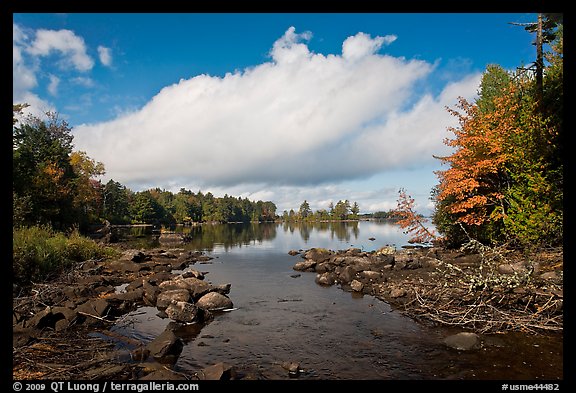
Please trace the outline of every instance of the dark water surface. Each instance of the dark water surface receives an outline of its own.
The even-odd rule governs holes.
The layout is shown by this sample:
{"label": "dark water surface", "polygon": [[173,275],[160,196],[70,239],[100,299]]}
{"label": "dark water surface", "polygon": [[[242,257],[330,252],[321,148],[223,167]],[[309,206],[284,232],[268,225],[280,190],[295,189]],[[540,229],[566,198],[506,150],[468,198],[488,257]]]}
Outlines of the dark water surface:
{"label": "dark water surface", "polygon": [[[462,330],[433,327],[420,324],[392,309],[388,304],[369,296],[355,295],[341,290],[338,286],[322,287],[314,283],[315,273],[298,273],[291,268],[302,257],[288,255],[288,251],[321,247],[336,250],[356,247],[368,251],[393,244],[399,247],[407,243],[407,238],[397,226],[385,222],[362,221],[346,223],[327,223],[310,225],[253,224],[205,225],[181,230],[191,233],[192,239],[184,248],[201,250],[215,258],[206,264],[196,264],[191,267],[206,273],[206,280],[216,284],[231,283],[230,297],[234,304],[235,310],[216,315],[213,321],[198,331],[192,326],[177,332],[186,344],[175,366],[176,370],[192,373],[218,362],[226,362],[269,379],[288,379],[288,373],[280,365],[287,361],[299,362],[302,372],[298,379],[327,380],[442,380],[447,379],[470,380],[563,380],[563,335],[537,336],[519,333],[482,336],[482,347],[476,351],[460,352],[447,348],[443,343],[444,337]],[[165,329],[170,320],[158,318],[156,308],[144,307],[122,318],[113,329],[146,342],[151,341]],[[142,235],[135,244],[139,246],[157,246],[150,236]]]}

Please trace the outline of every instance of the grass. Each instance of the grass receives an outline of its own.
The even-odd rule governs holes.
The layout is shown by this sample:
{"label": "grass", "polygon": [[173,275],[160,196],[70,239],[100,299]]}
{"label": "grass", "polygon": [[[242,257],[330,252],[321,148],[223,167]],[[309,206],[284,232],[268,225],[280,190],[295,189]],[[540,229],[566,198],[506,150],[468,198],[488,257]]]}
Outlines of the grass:
{"label": "grass", "polygon": [[13,266],[14,282],[25,286],[33,282],[43,282],[55,277],[76,263],[90,259],[98,259],[112,257],[117,251],[112,248],[102,246],[92,240],[81,235],[78,230],[74,230],[69,234],[58,232],[47,226],[33,226],[27,227],[13,228]]}

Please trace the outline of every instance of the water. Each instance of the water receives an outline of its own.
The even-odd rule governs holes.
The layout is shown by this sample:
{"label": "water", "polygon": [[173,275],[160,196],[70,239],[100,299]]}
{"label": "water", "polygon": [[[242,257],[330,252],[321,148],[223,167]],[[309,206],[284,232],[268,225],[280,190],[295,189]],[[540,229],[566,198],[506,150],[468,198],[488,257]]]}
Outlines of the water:
{"label": "water", "polygon": [[[407,237],[397,226],[382,222],[363,221],[347,223],[327,223],[307,225],[267,224],[246,224],[208,225],[182,229],[192,235],[192,241],[186,245],[186,249],[198,249],[215,258],[207,264],[197,264],[192,267],[207,273],[205,279],[215,284],[232,283],[230,295],[236,310],[219,314],[199,331],[192,326],[177,332],[186,344],[175,366],[177,370],[190,373],[219,362],[226,362],[267,379],[289,379],[287,371],[281,367],[283,362],[298,362],[302,371],[298,379],[323,380],[350,380],[501,379],[530,379],[551,380],[562,379],[562,336],[545,337],[515,334],[482,337],[484,344],[482,349],[470,352],[459,352],[447,348],[442,342],[445,337],[460,330],[421,325],[373,297],[351,294],[335,286],[323,288],[314,282],[315,274],[295,272],[292,267],[302,257],[288,255],[288,251],[319,247],[337,250],[355,247],[368,251],[387,245],[407,245]],[[148,343],[165,329],[170,320],[157,317],[155,308],[144,307],[126,316],[114,329]],[[144,236],[150,246],[158,246],[149,236]],[[141,236],[137,244],[144,244]]]}

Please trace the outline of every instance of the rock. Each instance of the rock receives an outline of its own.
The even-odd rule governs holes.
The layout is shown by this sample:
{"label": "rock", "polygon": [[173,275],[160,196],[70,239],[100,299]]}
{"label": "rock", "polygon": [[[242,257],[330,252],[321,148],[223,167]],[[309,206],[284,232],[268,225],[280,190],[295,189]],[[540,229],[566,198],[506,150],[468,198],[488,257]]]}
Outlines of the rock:
{"label": "rock", "polygon": [[223,284],[212,287],[214,288],[213,291],[225,295],[229,293],[231,289],[231,283],[225,283],[227,284]]}
{"label": "rock", "polygon": [[110,306],[105,299],[92,299],[78,306],[76,309],[77,312],[80,313],[88,314],[93,316],[102,317],[106,316]]}
{"label": "rock", "polygon": [[349,283],[356,278],[356,270],[350,266],[344,266],[346,267],[342,268],[338,276],[338,278],[340,282],[345,284]]}
{"label": "rock", "polygon": [[346,254],[354,256],[362,253],[362,250],[359,248],[351,247],[345,251]]}
{"label": "rock", "polygon": [[299,375],[300,371],[300,364],[297,362],[293,362],[287,361],[282,363],[282,367],[286,370],[288,371],[290,377],[296,377]]}
{"label": "rock", "polygon": [[51,307],[47,306],[44,310],[38,312],[31,318],[26,322],[25,326],[31,328],[39,329],[50,328],[54,328],[56,323],[60,319],[64,319],[64,316],[61,314],[54,315]]}
{"label": "rock", "polygon": [[329,250],[324,249],[320,248],[312,248],[305,253],[304,256],[305,259],[315,261],[313,262],[320,263],[329,260],[333,253]]}
{"label": "rock", "polygon": [[194,322],[197,318],[198,314],[198,307],[188,302],[179,301],[171,303],[166,309],[165,312],[169,318],[177,322],[190,323]]}
{"label": "rock", "polygon": [[324,273],[335,270],[334,269],[334,267],[331,263],[327,262],[317,263],[315,270],[316,272],[321,274]]}
{"label": "rock", "polygon": [[296,250],[290,250],[288,253],[289,255],[294,256],[300,254],[300,252]]}
{"label": "rock", "polygon": [[159,362],[165,364],[174,364],[180,355],[184,345],[181,339],[175,336],[175,334],[170,330],[166,330],[148,344],[146,348],[153,357]]}
{"label": "rock", "polygon": [[561,283],[563,280],[562,275],[555,271],[550,271],[541,274],[540,277],[543,280],[549,281],[555,283]]}
{"label": "rock", "polygon": [[498,266],[498,272],[501,274],[515,274],[513,273],[525,274],[529,271],[528,270],[521,261],[520,263],[508,264],[502,264]]}
{"label": "rock", "polygon": [[217,292],[209,292],[198,299],[196,305],[207,310],[212,311],[217,310],[228,309],[233,308],[233,303],[227,296]]}
{"label": "rock", "polygon": [[134,303],[140,302],[143,298],[144,294],[144,289],[140,287],[140,288],[122,293],[118,294],[114,294],[106,298],[108,302],[115,303],[127,302]]}
{"label": "rock", "polygon": [[385,246],[376,251],[375,255],[394,255],[396,252],[396,248],[393,246]]}
{"label": "rock", "polygon": [[160,235],[158,239],[159,243],[164,245],[169,244],[171,245],[176,244],[184,243],[184,242],[189,240],[189,238],[185,235],[181,233],[175,233],[165,232]]}
{"label": "rock", "polygon": [[199,379],[204,380],[231,380],[235,378],[236,374],[234,367],[226,363],[221,362],[205,368],[201,370],[198,374]]}
{"label": "rock", "polygon": [[214,289],[214,287],[210,284],[205,281],[192,277],[180,279],[187,284],[187,286],[193,300],[196,300]]}
{"label": "rock", "polygon": [[321,274],[317,274],[315,281],[317,284],[330,286],[335,284],[337,276],[334,272],[328,272]]}
{"label": "rock", "polygon": [[397,298],[405,296],[407,293],[407,291],[403,288],[393,288],[390,292],[390,297],[393,298]]}
{"label": "rock", "polygon": [[190,302],[190,292],[186,289],[176,289],[174,290],[170,290],[161,292],[157,297],[156,306],[159,309],[165,309],[173,302]]}
{"label": "rock", "polygon": [[139,378],[139,380],[151,380],[155,381],[178,380],[188,380],[185,376],[168,369],[160,369],[151,372],[143,377]]}
{"label": "rock", "polygon": [[449,336],[444,340],[444,344],[448,346],[457,350],[467,351],[470,350],[475,349],[479,346],[480,340],[478,335],[474,333],[466,332],[462,332],[457,334]]}
{"label": "rock", "polygon": [[360,275],[362,277],[369,280],[379,280],[381,277],[381,273],[377,271],[366,270],[361,272]]}
{"label": "rock", "polygon": [[130,352],[131,359],[135,361],[141,362],[146,360],[150,354],[150,350],[145,347],[141,346]]}
{"label": "rock", "polygon": [[353,290],[357,292],[361,292],[364,286],[362,283],[357,280],[353,280],[350,284],[350,286]]}
{"label": "rock", "polygon": [[182,273],[181,277],[183,278],[187,278],[191,277],[196,278],[202,280],[205,278],[203,273],[195,269],[189,268],[184,272]]}
{"label": "rock", "polygon": [[316,266],[317,262],[310,260],[307,260],[296,263],[293,267],[293,270],[300,271],[314,271]]}
{"label": "rock", "polygon": [[168,280],[161,282],[158,286],[159,288],[162,292],[170,290],[176,290],[183,289],[188,290],[189,286],[185,281],[184,282],[180,276],[179,280],[178,278]]}
{"label": "rock", "polygon": [[121,259],[138,263],[145,262],[143,261],[147,260],[151,258],[145,254],[141,251],[137,250],[126,250],[121,257]]}
{"label": "rock", "polygon": [[144,302],[149,305],[156,306],[157,302],[158,294],[161,293],[160,289],[158,286],[152,285],[149,281],[145,281],[142,288],[144,292],[143,299]]}

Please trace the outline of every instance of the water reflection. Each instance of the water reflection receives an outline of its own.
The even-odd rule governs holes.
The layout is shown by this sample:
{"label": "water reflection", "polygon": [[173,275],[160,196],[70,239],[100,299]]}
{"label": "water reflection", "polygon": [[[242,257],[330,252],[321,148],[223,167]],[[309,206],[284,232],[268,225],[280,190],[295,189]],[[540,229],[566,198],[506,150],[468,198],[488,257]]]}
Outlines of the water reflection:
{"label": "water reflection", "polygon": [[[373,248],[375,244],[384,245],[377,242],[372,244],[368,238],[392,239],[404,243],[406,238],[400,234],[397,226],[385,221],[376,221],[364,222],[353,221],[349,222],[299,222],[265,223],[206,224],[190,226],[178,226],[168,229],[175,232],[187,235],[189,241],[182,245],[186,249],[195,250],[212,251],[216,248],[222,248],[226,251],[236,247],[241,248],[248,245],[270,243],[276,246],[287,238],[292,238],[299,235],[304,244],[310,244],[310,247],[325,247],[336,244],[342,245],[343,248],[356,247],[367,250]],[[160,229],[152,226],[133,226],[131,227],[118,227],[114,229],[119,240],[130,243],[131,247],[140,248],[159,247]],[[282,231],[281,239],[277,239],[278,231]],[[360,227],[362,227],[362,237]]]}
{"label": "water reflection", "polygon": [[289,231],[292,235],[297,228],[302,239],[306,242],[310,241],[311,232],[315,231],[320,232],[325,232],[329,233],[331,239],[336,239],[342,242],[349,242],[353,239],[358,239],[359,233],[359,221],[353,221],[351,222],[284,222],[283,227],[284,233]]}

